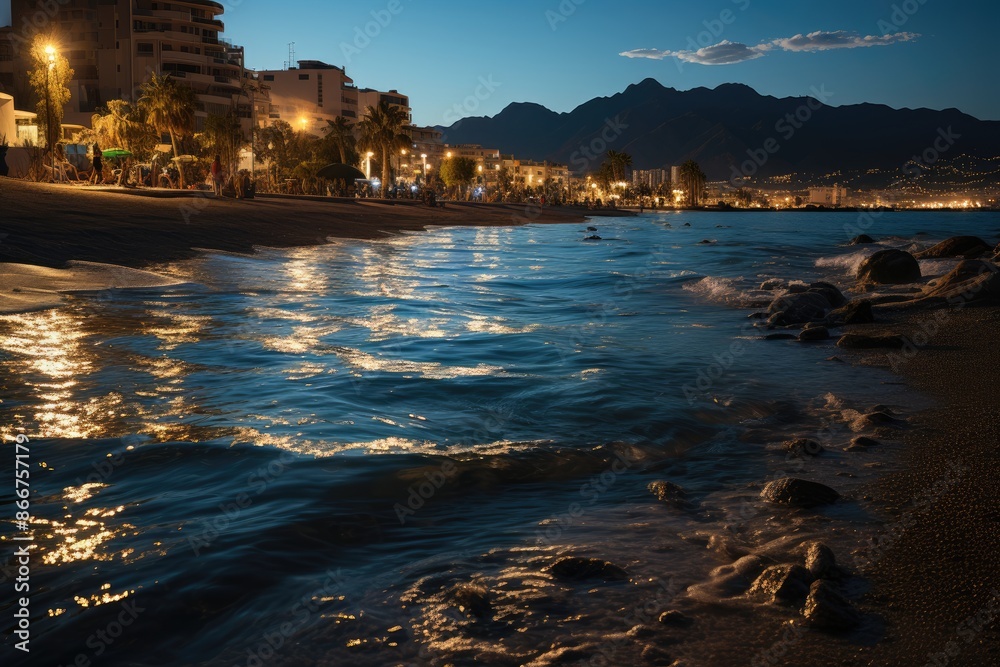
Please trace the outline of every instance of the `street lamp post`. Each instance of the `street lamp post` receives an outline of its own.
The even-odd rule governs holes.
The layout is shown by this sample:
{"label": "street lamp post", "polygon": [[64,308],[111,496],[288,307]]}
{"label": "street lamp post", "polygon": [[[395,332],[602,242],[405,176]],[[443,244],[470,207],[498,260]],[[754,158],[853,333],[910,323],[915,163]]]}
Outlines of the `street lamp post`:
{"label": "street lamp post", "polygon": [[55,178],[54,152],[52,126],[51,81],[51,74],[55,64],[55,56],[56,52],[55,47],[48,44],[45,48],[45,52],[47,56],[46,79],[46,136],[47,144],[50,155],[50,165],[51,169],[50,182],[54,182]]}
{"label": "street lamp post", "polygon": [[366,179],[369,180],[371,179],[371,174],[370,170],[371,166],[371,159],[375,154],[369,150],[366,154]]}
{"label": "street lamp post", "polygon": [[424,185],[426,188],[427,182],[427,153],[422,153],[421,156],[423,163],[423,175]]}

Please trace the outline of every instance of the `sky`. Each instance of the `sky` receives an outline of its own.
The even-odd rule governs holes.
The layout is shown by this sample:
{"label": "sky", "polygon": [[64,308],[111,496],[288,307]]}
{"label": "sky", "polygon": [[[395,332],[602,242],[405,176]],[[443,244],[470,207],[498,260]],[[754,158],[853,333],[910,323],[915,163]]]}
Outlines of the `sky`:
{"label": "sky", "polygon": [[[512,102],[536,102],[556,111],[568,111],[594,97],[612,95],[650,76],[679,91],[731,82],[747,84],[764,94],[781,97],[809,95],[822,90],[831,106],[869,102],[897,107],[957,108],[981,119],[1000,120],[1000,88],[996,84],[996,34],[1000,29],[1000,4],[994,0],[843,0],[833,1],[771,0],[509,0],[479,3],[444,0],[281,0],[219,0],[225,7],[225,36],[246,48],[247,65],[255,69],[281,69],[289,59],[289,43],[294,42],[295,59],[321,60],[344,67],[358,86],[408,93],[417,125],[448,125],[464,116],[495,115]],[[6,1],[0,0],[0,25],[10,16]]]}

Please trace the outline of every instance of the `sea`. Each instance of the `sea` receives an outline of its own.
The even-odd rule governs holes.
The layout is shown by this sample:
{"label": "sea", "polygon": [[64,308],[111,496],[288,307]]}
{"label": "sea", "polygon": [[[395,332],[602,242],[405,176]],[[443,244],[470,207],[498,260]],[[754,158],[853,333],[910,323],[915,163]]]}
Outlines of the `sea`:
{"label": "sea", "polygon": [[[866,500],[866,486],[898,466],[903,445],[892,432],[870,451],[845,451],[872,409],[894,415],[902,431],[932,400],[915,394],[886,366],[866,364],[833,344],[766,339],[758,313],[791,285],[826,281],[857,297],[854,273],[865,256],[888,247],[917,250],[959,233],[994,240],[1000,232],[998,213],[648,212],[637,217],[594,218],[585,223],[496,227],[436,227],[372,241],[337,240],[321,246],[229,254],[206,251],[195,259],[150,267],[177,285],[68,294],[60,308],[0,317],[0,430],[2,449],[3,665],[259,666],[751,664],[786,641],[795,611],[749,600],[733,577],[732,563],[751,553],[783,563],[811,539],[827,543],[852,576],[849,594],[864,595],[869,547],[887,519]],[[806,511],[766,505],[758,496],[766,481],[788,476],[823,482],[842,494],[837,504]],[[822,456],[791,455],[783,444],[802,437],[822,443]],[[582,575],[554,565],[570,557],[609,564]],[[882,630],[875,618],[843,641],[877,641]],[[657,619],[670,609],[682,612],[692,625],[666,629]],[[30,488],[27,526],[16,522],[19,488]],[[955,260],[921,261],[925,277],[947,273]],[[877,238],[876,245],[849,245],[862,232]],[[669,498],[650,491],[655,482],[668,482]],[[29,597],[27,622],[14,614]]]}

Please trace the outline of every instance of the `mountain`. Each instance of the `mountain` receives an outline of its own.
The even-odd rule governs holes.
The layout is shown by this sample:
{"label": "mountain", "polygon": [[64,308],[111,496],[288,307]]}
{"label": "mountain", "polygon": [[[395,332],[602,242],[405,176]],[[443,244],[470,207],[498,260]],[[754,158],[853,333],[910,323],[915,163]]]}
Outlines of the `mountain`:
{"label": "mountain", "polygon": [[[1000,157],[1000,121],[981,121],[958,110],[894,109],[884,105],[864,104],[833,107],[823,102],[836,100],[836,93],[817,88],[812,97],[777,98],[762,95],[742,83],[679,91],[648,78],[611,97],[594,98],[568,113],[557,113],[535,103],[513,103],[495,117],[469,117],[441,129],[448,144],[476,143],[522,157],[568,164],[577,173],[596,171],[608,149],[630,153],[636,169],[665,168],[692,159],[699,162],[710,180],[728,180],[740,174],[761,179],[792,174],[816,181],[854,181],[854,187],[919,174],[924,166],[951,164],[959,157],[989,167],[982,159]],[[907,164],[916,156],[922,165]]]}

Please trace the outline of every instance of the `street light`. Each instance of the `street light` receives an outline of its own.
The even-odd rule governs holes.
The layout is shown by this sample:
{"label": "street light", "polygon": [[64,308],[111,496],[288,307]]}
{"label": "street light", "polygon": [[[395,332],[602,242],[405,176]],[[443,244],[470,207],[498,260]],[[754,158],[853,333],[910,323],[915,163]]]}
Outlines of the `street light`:
{"label": "street light", "polygon": [[44,51],[47,57],[46,78],[46,134],[47,144],[50,155],[50,163],[51,169],[50,182],[54,182],[55,171],[54,158],[54,152],[52,126],[51,86],[50,81],[51,73],[55,65],[56,48],[50,44],[45,47]]}
{"label": "street light", "polygon": [[375,154],[369,150],[366,154],[366,176],[367,180],[371,180],[370,166],[371,168],[371,159]]}
{"label": "street light", "polygon": [[428,155],[424,152],[421,156],[423,163],[423,175],[424,183],[426,186],[427,180],[427,164],[426,160]]}

